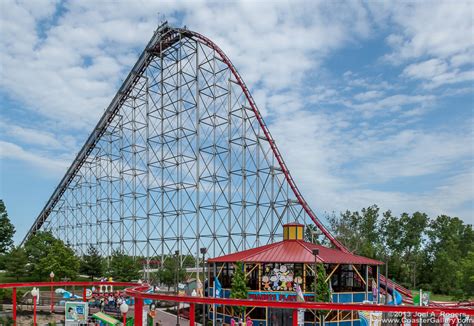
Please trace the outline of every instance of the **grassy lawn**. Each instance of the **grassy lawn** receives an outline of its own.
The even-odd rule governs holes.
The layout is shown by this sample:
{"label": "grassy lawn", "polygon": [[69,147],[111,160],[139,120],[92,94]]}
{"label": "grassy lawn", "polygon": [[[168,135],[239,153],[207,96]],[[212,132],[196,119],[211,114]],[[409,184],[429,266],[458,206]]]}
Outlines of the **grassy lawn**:
{"label": "grassy lawn", "polygon": [[[452,295],[430,293],[430,300],[434,301],[451,302],[456,302],[459,300],[454,299]],[[419,294],[419,290],[412,290],[412,295],[414,296]],[[470,299],[470,300],[474,300],[474,297]]]}
{"label": "grassy lawn", "polygon": [[440,294],[431,294],[430,297],[431,300],[436,301],[455,301],[457,300],[453,300],[453,296]]}
{"label": "grassy lawn", "polygon": [[[43,281],[45,282],[50,281],[49,278],[42,280],[38,280],[37,278],[29,276],[22,276],[17,279],[16,277],[6,275],[6,273],[4,273],[0,272],[0,283],[7,283],[28,282]],[[90,278],[82,277],[77,277],[77,278],[72,281],[90,281]],[[58,281],[57,278],[56,281]]]}
{"label": "grassy lawn", "polygon": [[[457,300],[453,300],[453,296],[449,295],[441,294],[435,294],[431,292],[430,295],[430,300],[435,301],[455,301]],[[419,294],[419,290],[412,290],[412,293],[413,297]]]}

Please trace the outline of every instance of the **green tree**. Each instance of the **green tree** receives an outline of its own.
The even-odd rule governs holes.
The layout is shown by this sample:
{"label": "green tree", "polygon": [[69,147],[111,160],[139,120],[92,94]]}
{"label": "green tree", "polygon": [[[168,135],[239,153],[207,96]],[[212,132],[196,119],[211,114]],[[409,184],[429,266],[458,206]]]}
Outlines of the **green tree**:
{"label": "green tree", "polygon": [[61,240],[56,239],[56,241],[52,244],[51,249],[45,256],[40,259],[36,269],[36,276],[42,279],[48,278],[52,270],[59,279],[64,278],[74,279],[77,278],[80,264],[80,261],[71,248],[63,243]]}
{"label": "green tree", "polygon": [[[38,231],[37,233],[29,237],[24,246],[27,256],[29,265],[28,272],[29,275],[35,275],[43,273],[38,268],[38,264],[41,258],[48,254],[51,250],[53,244],[57,241],[50,232]],[[50,271],[47,272],[49,275]]]}
{"label": "green tree", "polygon": [[[242,262],[236,262],[235,266],[235,270],[231,282],[231,290],[230,297],[237,299],[247,299],[249,289],[247,285],[247,281],[244,269]],[[245,307],[240,306],[238,307],[233,307],[234,311],[239,315],[243,314],[245,311]]]}
{"label": "green tree", "polygon": [[[318,263],[317,265],[316,263],[317,269],[316,291],[316,301],[319,302],[330,302],[330,295],[331,295],[330,291],[329,284],[325,281],[327,277],[326,271],[323,264]],[[312,292],[314,292],[314,283],[313,281],[310,287]]]}
{"label": "green tree", "polygon": [[62,278],[67,277],[72,279],[77,276],[79,268],[79,260],[75,255],[74,251],[61,240],[57,239],[49,232],[39,231],[28,239],[24,246],[28,261],[28,273],[38,280],[44,279],[48,279],[51,271],[53,271],[58,278]]}
{"label": "green tree", "polygon": [[470,251],[466,256],[466,257],[461,260],[460,267],[458,274],[459,283],[460,285],[459,292],[456,297],[462,300],[468,300],[474,297],[474,251]]}
{"label": "green tree", "polygon": [[463,221],[456,217],[441,215],[430,222],[428,233],[429,242],[427,246],[427,250],[426,275],[423,280],[425,284],[429,284],[434,292],[445,294],[454,294],[459,293],[459,284],[456,275],[459,275],[461,267],[460,261],[468,255],[467,249],[473,248],[474,243],[471,237],[472,233],[472,225],[465,225]]}
{"label": "green tree", "polygon": [[417,212],[411,215],[404,213],[398,218],[392,215],[390,211],[384,213],[378,225],[378,231],[380,235],[380,245],[378,254],[374,257],[384,261],[388,259],[389,271],[389,277],[393,277],[400,281],[404,286],[414,286],[421,275],[423,271],[422,267],[424,254],[424,245],[423,240],[426,236],[426,233],[429,220],[426,214]]}
{"label": "green tree", "polygon": [[15,229],[11,222],[10,222],[4,201],[0,199],[0,255],[4,255],[12,248],[13,244],[13,236],[15,233]]}
{"label": "green tree", "polygon": [[6,261],[5,268],[8,275],[16,277],[17,282],[21,276],[27,275],[27,261],[28,263],[27,256],[25,250],[21,247],[17,247],[12,249],[6,257]]}
{"label": "green tree", "polygon": [[88,248],[87,254],[83,255],[81,259],[80,268],[80,272],[89,276],[92,281],[94,277],[99,277],[103,275],[104,271],[104,261],[96,247],[90,244]]}
{"label": "green tree", "polygon": [[334,214],[328,217],[330,225],[337,239],[352,251],[356,252],[361,255],[371,257],[375,256],[380,246],[380,237],[378,231],[378,225],[379,209],[377,205],[374,205],[367,208],[363,208],[360,213],[347,211],[343,213],[338,217]]}
{"label": "green tree", "polygon": [[307,242],[318,244],[320,244],[320,242],[318,238],[319,232],[318,228],[313,224],[307,224],[306,227],[304,231],[304,240]]}
{"label": "green tree", "polygon": [[176,286],[176,277],[178,274],[178,281],[180,282],[184,280],[186,276],[185,270],[179,263],[178,256],[177,258],[175,255],[166,257],[160,269],[156,272],[154,277],[161,283],[167,286],[169,291],[171,286]]}
{"label": "green tree", "polygon": [[115,250],[112,254],[110,258],[109,273],[115,280],[120,281],[129,281],[138,279],[140,276],[140,265],[137,260],[132,257],[125,254],[119,250]]}
{"label": "green tree", "polygon": [[[331,294],[329,284],[325,281],[327,277],[326,271],[324,265],[319,262],[316,266],[317,279],[316,282],[316,302],[330,302],[331,298]],[[316,313],[319,319],[320,319],[329,312],[328,311],[318,310]],[[310,287],[312,292],[314,293],[315,286],[315,282],[313,281]]]}

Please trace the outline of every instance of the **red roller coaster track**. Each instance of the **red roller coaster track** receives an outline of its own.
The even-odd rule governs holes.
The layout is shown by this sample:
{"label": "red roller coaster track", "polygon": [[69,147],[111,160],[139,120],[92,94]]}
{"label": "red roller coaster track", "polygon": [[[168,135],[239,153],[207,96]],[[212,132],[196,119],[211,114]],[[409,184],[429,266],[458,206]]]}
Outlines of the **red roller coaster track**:
{"label": "red roller coaster track", "polygon": [[[83,147],[67,172],[29,231],[23,242],[40,228],[82,165],[85,160],[92,150],[110,122],[118,111],[120,105],[130,90],[132,85],[136,83],[140,72],[143,71],[151,59],[148,54],[155,52],[163,51],[166,46],[170,46],[182,35],[196,40],[204,44],[215,51],[230,70],[246,97],[264,135],[292,192],[301,206],[314,223],[336,248],[345,252],[351,252],[341,242],[337,240],[323,224],[307,203],[297,186],[271,134],[246,85],[235,67],[225,53],[212,41],[208,38],[198,33],[186,29],[178,28],[172,28],[165,24],[160,27],[160,33],[157,31],[148,44],[146,49],[137,62],[117,94]],[[380,279],[383,284],[388,284],[389,287],[397,289],[405,298],[405,302],[411,302],[412,298],[411,291],[381,276]]]}

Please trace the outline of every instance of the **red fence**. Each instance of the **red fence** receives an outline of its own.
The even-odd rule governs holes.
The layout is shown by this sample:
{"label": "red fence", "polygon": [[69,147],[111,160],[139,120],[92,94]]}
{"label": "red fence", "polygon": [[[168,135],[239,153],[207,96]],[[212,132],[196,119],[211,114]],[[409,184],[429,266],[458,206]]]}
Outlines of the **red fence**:
{"label": "red fence", "polygon": [[351,311],[364,311],[381,312],[404,313],[445,315],[459,315],[474,316],[474,309],[470,308],[429,306],[428,307],[412,306],[400,306],[384,305],[362,304],[329,303],[317,302],[300,302],[278,301],[256,300],[201,297],[181,296],[151,293],[145,293],[149,289],[149,285],[141,285],[136,283],[124,282],[34,282],[30,283],[14,283],[0,284],[0,288],[9,288],[13,289],[13,318],[16,322],[16,289],[24,287],[55,287],[70,286],[83,287],[83,297],[85,297],[85,291],[86,287],[105,285],[110,285],[122,287],[127,287],[125,290],[126,294],[134,298],[135,305],[134,310],[135,325],[142,325],[143,321],[143,300],[148,299],[173,302],[188,303],[190,307],[189,320],[189,325],[194,325],[195,321],[195,305],[200,304],[233,306],[260,307],[264,307],[286,309],[291,309],[293,317],[293,325],[297,325],[297,315],[298,309],[304,309],[328,311],[328,310]]}

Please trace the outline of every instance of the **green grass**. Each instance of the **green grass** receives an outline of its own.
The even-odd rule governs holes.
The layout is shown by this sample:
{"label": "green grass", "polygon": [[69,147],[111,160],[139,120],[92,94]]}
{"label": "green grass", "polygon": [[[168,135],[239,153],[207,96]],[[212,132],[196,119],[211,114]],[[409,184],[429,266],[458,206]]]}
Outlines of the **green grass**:
{"label": "green grass", "polygon": [[[430,300],[433,301],[452,302],[456,302],[459,301],[455,299],[453,295],[441,294],[437,294],[430,292]],[[412,290],[412,293],[413,297],[419,294],[419,290]],[[474,297],[470,299],[470,300],[474,300]]]}
{"label": "green grass", "polygon": [[436,301],[457,301],[453,299],[453,296],[441,294],[431,294],[430,297],[431,300]]}
{"label": "green grass", "polygon": [[[46,282],[50,281],[49,278],[45,279],[42,279],[38,280],[37,278],[30,276],[22,276],[17,279],[16,277],[7,275],[6,273],[1,273],[0,271],[0,283],[7,283],[28,282]],[[79,276],[72,281],[90,281],[90,278],[86,277],[81,277]],[[60,281],[57,279],[55,279],[55,281]]]}

